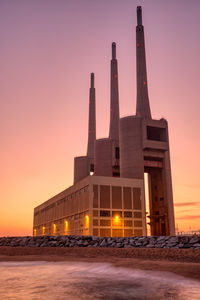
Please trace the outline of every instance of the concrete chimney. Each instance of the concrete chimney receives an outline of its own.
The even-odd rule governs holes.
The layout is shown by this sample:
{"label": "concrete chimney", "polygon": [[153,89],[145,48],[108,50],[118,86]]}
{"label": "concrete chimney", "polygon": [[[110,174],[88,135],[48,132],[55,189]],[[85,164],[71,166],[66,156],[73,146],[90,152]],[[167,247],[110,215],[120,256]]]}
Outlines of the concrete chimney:
{"label": "concrete chimney", "polygon": [[110,121],[109,138],[113,140],[114,141],[116,146],[118,146],[119,142],[119,102],[118,83],[118,66],[116,56],[116,44],[114,41],[112,44],[112,51],[111,68],[111,72],[110,85],[111,83],[110,90]]}
{"label": "concrete chimney", "polygon": [[87,155],[89,159],[94,159],[94,148],[96,137],[96,118],[95,101],[95,97],[94,78],[94,73],[91,73],[91,82],[89,96],[89,116],[88,135],[88,142],[87,151]]}
{"label": "concrete chimney", "polygon": [[142,24],[142,10],[141,6],[137,6],[137,16],[136,37],[136,54],[137,76],[137,97],[136,114],[137,116],[147,118],[151,118],[151,114],[149,102],[148,92],[147,77],[146,62],[145,49],[144,28]]}

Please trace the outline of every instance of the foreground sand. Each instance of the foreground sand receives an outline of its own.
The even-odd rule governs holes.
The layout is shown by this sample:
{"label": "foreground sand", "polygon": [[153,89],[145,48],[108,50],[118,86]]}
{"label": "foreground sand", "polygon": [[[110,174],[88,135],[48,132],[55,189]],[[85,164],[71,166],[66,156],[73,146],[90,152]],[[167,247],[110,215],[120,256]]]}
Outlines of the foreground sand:
{"label": "foreground sand", "polygon": [[161,249],[155,248],[151,249],[139,248],[76,248],[69,248],[47,247],[42,248],[38,247],[6,247],[2,246],[0,249],[0,261],[69,261],[102,262],[110,262],[116,266],[125,267],[136,269],[160,271],[166,271],[176,273],[176,274],[195,279],[200,280],[200,250],[188,249]]}

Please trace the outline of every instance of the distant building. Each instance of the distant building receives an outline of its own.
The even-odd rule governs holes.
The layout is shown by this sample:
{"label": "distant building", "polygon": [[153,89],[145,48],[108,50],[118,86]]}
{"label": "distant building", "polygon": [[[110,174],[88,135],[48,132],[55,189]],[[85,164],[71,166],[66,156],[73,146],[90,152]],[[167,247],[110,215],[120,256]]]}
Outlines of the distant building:
{"label": "distant building", "polygon": [[91,74],[91,83],[89,97],[89,123],[87,155],[74,158],[74,185],[45,202],[34,209],[34,220],[33,231],[34,235],[63,235],[67,234],[76,235],[117,236],[131,236],[146,235],[146,213],[144,193],[144,172],[148,173],[149,201],[150,214],[148,215],[151,235],[175,235],[175,229],[169,146],[168,127],[166,119],[153,120],[151,116],[148,93],[144,36],[144,28],[142,24],[142,10],[140,5],[137,9],[136,41],[137,85],[137,100],[136,115],[119,119],[118,72],[116,54],[116,44],[112,42],[111,77],[110,122],[109,138],[96,139],[96,123],[95,100],[94,73]]}

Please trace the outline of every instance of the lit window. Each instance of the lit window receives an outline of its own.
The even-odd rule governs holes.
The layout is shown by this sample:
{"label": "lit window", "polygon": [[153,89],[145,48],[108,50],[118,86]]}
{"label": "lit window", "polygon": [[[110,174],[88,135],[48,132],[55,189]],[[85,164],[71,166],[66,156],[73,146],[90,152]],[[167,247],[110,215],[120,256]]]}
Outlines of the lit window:
{"label": "lit window", "polygon": [[42,233],[44,236],[45,232],[45,226],[43,226],[42,229]]}
{"label": "lit window", "polygon": [[92,176],[94,173],[94,164],[90,164],[90,175]]}
{"label": "lit window", "polygon": [[57,233],[56,232],[56,224],[54,222],[53,227],[53,234]]}
{"label": "lit window", "polygon": [[68,229],[69,225],[67,219],[65,222],[65,232],[68,232]]}
{"label": "lit window", "polygon": [[119,222],[119,216],[117,214],[115,217],[115,221],[118,222]]}
{"label": "lit window", "polygon": [[119,215],[117,214],[116,214],[113,219],[112,224],[113,222],[113,226],[121,226],[122,225],[122,221]]}
{"label": "lit window", "polygon": [[89,216],[87,214],[85,217],[85,227],[88,228],[89,228]]}
{"label": "lit window", "polygon": [[38,235],[37,234],[37,230],[35,228],[34,230],[34,236]]}

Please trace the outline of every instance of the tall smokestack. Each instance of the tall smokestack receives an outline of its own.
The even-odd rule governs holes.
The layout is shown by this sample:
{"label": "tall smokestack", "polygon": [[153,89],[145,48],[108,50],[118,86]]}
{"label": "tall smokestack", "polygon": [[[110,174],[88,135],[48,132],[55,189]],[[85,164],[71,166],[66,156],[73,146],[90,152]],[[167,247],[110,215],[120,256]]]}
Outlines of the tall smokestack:
{"label": "tall smokestack", "polygon": [[118,145],[119,141],[119,103],[118,84],[118,69],[116,55],[116,44],[114,41],[112,44],[112,51],[111,70],[111,74],[110,101],[110,121],[109,138],[114,139],[112,140],[116,141],[116,146]]}
{"label": "tall smokestack", "polygon": [[136,37],[136,54],[137,76],[137,100],[136,111],[136,115],[142,117],[151,118],[151,113],[150,109],[148,93],[147,78],[146,61],[145,50],[144,29],[143,25],[142,24],[142,10],[141,6],[137,6],[137,16]]}
{"label": "tall smokestack", "polygon": [[94,78],[94,73],[91,73],[91,82],[89,96],[89,117],[88,136],[88,141],[87,154],[88,158],[94,159],[94,148],[96,137],[96,120],[95,101],[95,97]]}

